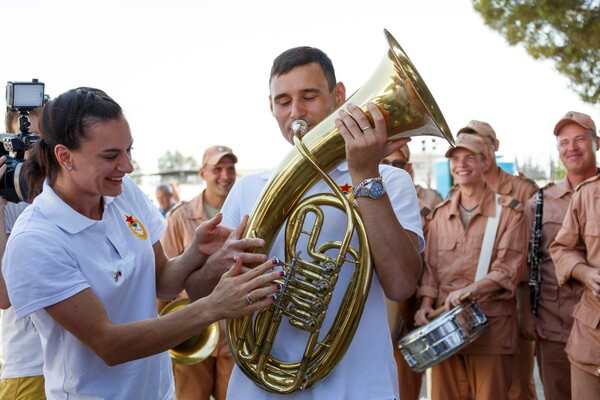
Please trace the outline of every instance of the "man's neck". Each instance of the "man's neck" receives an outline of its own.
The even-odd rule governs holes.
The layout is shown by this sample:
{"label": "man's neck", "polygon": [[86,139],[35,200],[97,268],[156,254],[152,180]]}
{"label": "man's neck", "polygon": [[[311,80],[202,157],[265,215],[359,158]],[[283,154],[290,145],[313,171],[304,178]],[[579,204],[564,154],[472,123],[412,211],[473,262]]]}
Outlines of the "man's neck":
{"label": "man's neck", "polygon": [[566,177],[572,189],[575,189],[579,184],[592,177],[599,173],[598,169],[594,164],[594,167],[587,170],[581,173],[571,173],[570,174],[568,170]]}
{"label": "man's neck", "polygon": [[492,164],[488,170],[484,172],[484,179],[487,184],[493,188],[497,187],[500,177],[501,170],[493,159]]}
{"label": "man's neck", "polygon": [[220,210],[224,204],[225,198],[214,193],[208,192],[210,191],[205,190],[203,195],[203,199],[204,203],[213,208],[216,209]]}
{"label": "man's neck", "polygon": [[479,205],[485,189],[485,182],[479,182],[474,184],[462,185],[460,187],[460,203],[467,209],[471,209]]}

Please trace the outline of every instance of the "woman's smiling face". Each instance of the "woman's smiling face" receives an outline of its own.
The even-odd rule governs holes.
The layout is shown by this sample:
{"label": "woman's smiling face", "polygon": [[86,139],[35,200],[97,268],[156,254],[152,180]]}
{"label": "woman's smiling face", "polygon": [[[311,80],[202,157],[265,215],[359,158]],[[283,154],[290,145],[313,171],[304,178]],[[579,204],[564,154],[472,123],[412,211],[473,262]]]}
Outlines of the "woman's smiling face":
{"label": "woman's smiling face", "polygon": [[125,117],[113,120],[94,122],[86,128],[86,139],[82,141],[80,149],[71,151],[73,169],[68,174],[82,196],[118,196],[122,190],[122,180],[125,175],[133,171],[133,166],[131,162],[131,153],[133,141],[129,125]]}

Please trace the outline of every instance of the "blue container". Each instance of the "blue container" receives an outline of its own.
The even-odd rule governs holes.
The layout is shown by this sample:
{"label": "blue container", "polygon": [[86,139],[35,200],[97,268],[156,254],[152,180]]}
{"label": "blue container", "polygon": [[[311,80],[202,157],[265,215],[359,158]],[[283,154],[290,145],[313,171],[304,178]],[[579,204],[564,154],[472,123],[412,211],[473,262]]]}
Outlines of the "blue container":
{"label": "blue container", "polygon": [[[436,190],[440,193],[443,198],[446,198],[450,190],[454,183],[450,173],[449,162],[448,158],[441,158],[433,162],[436,186]],[[516,164],[514,161],[500,155],[495,157],[497,165],[509,174],[514,175],[516,171]]]}

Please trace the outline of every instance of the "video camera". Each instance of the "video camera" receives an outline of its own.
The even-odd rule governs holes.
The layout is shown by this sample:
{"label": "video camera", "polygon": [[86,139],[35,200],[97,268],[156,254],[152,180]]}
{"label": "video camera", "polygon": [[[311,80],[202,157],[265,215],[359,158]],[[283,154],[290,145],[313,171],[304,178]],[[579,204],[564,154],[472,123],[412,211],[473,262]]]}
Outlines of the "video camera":
{"label": "video camera", "polygon": [[0,196],[8,201],[16,203],[26,200],[27,190],[27,184],[21,172],[24,161],[25,151],[30,149],[39,139],[39,134],[30,132],[29,112],[44,105],[45,98],[44,93],[44,84],[33,78],[32,82],[7,82],[6,95],[7,112],[15,111],[19,112],[19,133],[0,133],[0,140],[2,144],[0,148],[0,156],[7,156],[5,163],[7,167],[6,171],[0,180]]}

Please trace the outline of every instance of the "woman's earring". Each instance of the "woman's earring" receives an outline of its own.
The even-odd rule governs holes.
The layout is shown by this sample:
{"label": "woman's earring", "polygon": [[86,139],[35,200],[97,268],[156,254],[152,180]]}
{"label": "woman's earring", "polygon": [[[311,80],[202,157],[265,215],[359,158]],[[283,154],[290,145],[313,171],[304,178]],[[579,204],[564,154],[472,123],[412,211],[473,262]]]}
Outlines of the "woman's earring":
{"label": "woman's earring", "polygon": [[73,168],[72,164],[68,164],[67,166],[67,170],[70,171],[74,170],[73,169]]}

